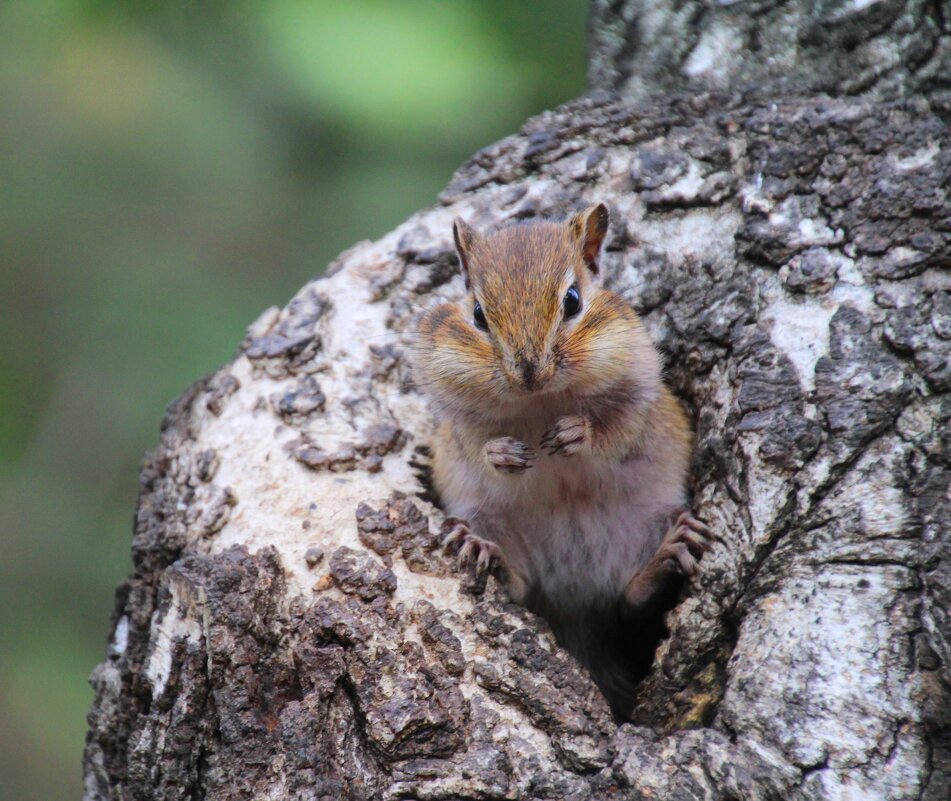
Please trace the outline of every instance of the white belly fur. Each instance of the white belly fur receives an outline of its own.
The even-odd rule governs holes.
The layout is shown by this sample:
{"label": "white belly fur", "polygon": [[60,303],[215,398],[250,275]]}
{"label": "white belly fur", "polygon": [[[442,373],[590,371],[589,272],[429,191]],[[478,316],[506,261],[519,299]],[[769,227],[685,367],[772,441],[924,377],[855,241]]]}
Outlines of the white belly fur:
{"label": "white belly fur", "polygon": [[[663,475],[665,468],[642,455],[617,464],[586,456],[552,456],[542,452],[533,467],[521,475],[502,474],[488,467],[471,468],[461,482],[450,481],[445,497],[450,513],[467,520],[475,533],[499,543],[511,567],[522,574],[529,585],[556,605],[581,608],[618,599],[630,579],[650,560],[666,530],[668,513],[685,502],[681,483]],[[461,489],[466,491],[452,492],[453,485]]]}

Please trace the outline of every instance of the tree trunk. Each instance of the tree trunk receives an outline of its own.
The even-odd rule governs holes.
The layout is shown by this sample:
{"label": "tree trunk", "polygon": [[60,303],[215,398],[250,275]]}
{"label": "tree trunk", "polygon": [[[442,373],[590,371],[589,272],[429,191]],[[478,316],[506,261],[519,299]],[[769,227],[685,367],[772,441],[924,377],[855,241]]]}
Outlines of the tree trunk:
{"label": "tree trunk", "polygon": [[[951,795],[951,242],[950,3],[944,2],[775,3],[594,2],[590,95],[540,116],[461,167],[440,200],[379,241],[357,244],[282,310],[271,309],[253,324],[234,361],[187,391],[168,411],[158,448],[144,461],[133,545],[134,573],[119,591],[108,658],[96,668],[85,763],[86,799],[948,799]],[[617,727],[587,674],[556,645],[544,622],[508,602],[499,585],[456,573],[437,547],[442,514],[427,498],[425,446],[432,422],[404,360],[407,332],[421,307],[464,293],[451,246],[451,219],[460,214],[480,226],[520,217],[559,215],[597,199],[609,204],[613,219],[603,263],[607,282],[636,306],[666,357],[668,381],[694,413],[698,438],[692,478],[696,510],[723,538],[675,611],[640,695],[634,723]]]}

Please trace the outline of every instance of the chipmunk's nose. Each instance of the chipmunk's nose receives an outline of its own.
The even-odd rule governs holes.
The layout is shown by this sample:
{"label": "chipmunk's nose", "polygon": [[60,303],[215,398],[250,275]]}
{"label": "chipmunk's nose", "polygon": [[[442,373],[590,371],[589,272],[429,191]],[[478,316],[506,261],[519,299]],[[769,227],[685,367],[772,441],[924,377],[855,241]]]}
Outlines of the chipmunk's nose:
{"label": "chipmunk's nose", "polygon": [[531,390],[535,389],[537,384],[536,362],[523,358],[518,361],[517,365],[521,375],[523,383],[526,389]]}

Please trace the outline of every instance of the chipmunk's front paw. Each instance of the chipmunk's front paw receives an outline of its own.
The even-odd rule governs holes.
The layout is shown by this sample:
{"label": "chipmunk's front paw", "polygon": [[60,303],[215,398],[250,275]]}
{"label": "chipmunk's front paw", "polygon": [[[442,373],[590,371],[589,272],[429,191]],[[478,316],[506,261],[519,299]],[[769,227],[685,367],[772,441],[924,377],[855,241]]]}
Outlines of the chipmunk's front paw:
{"label": "chipmunk's front paw", "polygon": [[551,429],[543,436],[540,447],[552,455],[570,456],[581,450],[589,438],[589,422],[583,416],[577,415],[560,417]]}
{"label": "chipmunk's front paw", "polygon": [[491,440],[483,447],[488,463],[501,472],[510,473],[520,473],[532,467],[537,456],[535,450],[521,441],[511,437],[504,437]]}
{"label": "chipmunk's front paw", "polygon": [[458,546],[457,562],[458,568],[463,568],[469,564],[474,564],[476,574],[480,575],[488,571],[494,563],[501,560],[501,552],[499,547],[496,543],[473,534],[465,522],[456,520],[452,522],[452,526],[444,541],[444,548],[448,551]]}

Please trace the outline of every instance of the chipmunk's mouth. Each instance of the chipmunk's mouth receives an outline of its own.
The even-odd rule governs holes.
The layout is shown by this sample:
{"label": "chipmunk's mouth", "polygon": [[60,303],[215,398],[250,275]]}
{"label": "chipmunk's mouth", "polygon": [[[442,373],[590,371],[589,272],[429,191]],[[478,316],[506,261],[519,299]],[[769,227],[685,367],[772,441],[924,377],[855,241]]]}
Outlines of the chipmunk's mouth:
{"label": "chipmunk's mouth", "polygon": [[519,383],[509,383],[509,392],[510,396],[521,401],[530,402],[534,400],[542,400],[560,394],[564,391],[564,387],[553,381],[547,381],[544,385],[536,386],[529,388]]}

